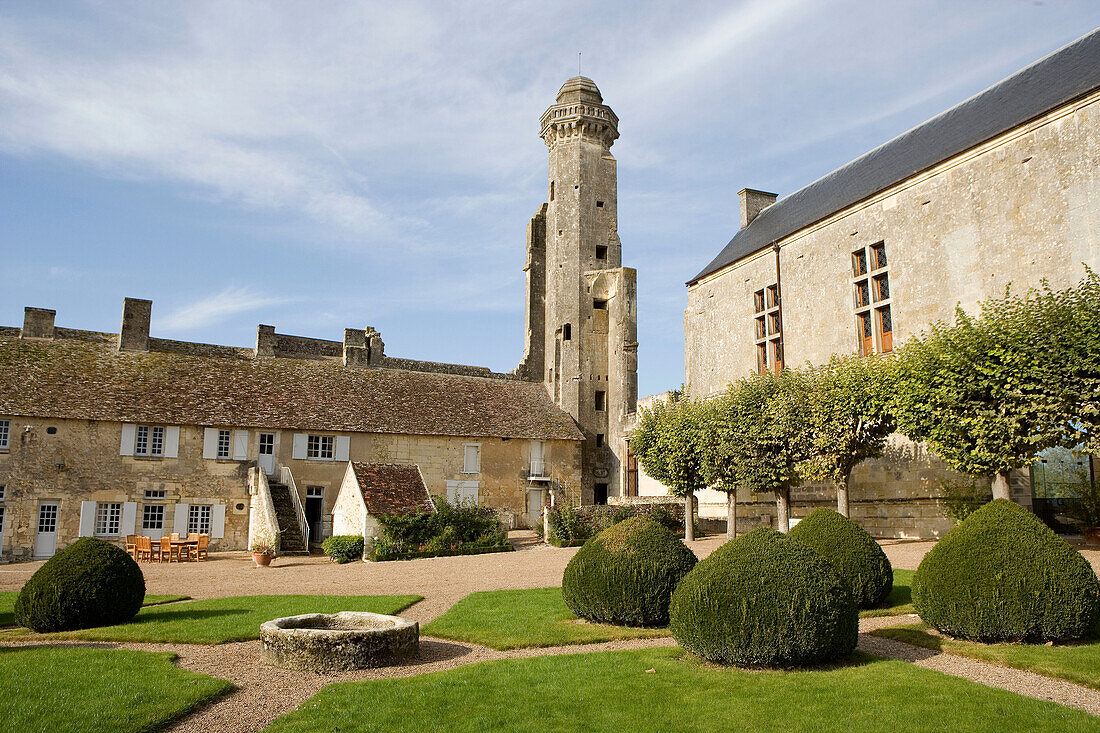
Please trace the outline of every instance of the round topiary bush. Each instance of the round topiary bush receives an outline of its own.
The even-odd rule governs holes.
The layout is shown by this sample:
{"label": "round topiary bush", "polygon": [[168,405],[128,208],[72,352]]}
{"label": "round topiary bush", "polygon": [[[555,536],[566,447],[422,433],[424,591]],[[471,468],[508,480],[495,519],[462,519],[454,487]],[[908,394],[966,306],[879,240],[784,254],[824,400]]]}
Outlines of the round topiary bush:
{"label": "round topiary bush", "polygon": [[630,626],[666,626],[669,619],[669,600],[678,583],[696,564],[697,558],[670,530],[651,520],[635,517],[620,522],[601,532],[584,544],[567,566],[562,580],[562,592],[567,605],[576,616],[593,621]]}
{"label": "round topiary bush", "polygon": [[922,620],[951,637],[979,641],[1015,641],[1038,642],[1080,638],[1093,628],[1100,613],[1100,583],[1087,560],[1027,510],[1007,499],[998,499],[980,508],[944,536],[922,560],[912,582],[913,603]]}
{"label": "round topiary bush", "polygon": [[769,528],[760,528],[728,542],[700,563],[680,583],[670,603],[671,633],[680,646],[710,661],[745,666],[792,667],[816,664],[847,656],[856,646],[858,631],[858,612],[849,588],[831,563],[802,543]]}
{"label": "round topiary bush", "polygon": [[125,623],[134,617],[142,605],[145,594],[145,581],[140,567],[125,551],[107,542],[91,538],[82,538],[57,553],[32,575],[21,590],[14,607],[15,622],[38,632],[53,632]]}
{"label": "round topiary bush", "polygon": [[829,508],[819,508],[812,512],[791,529],[788,536],[805,544],[832,563],[843,580],[848,583],[858,608],[873,608],[882,604],[890,593],[893,583],[892,567],[884,551],[871,535],[854,521]]}

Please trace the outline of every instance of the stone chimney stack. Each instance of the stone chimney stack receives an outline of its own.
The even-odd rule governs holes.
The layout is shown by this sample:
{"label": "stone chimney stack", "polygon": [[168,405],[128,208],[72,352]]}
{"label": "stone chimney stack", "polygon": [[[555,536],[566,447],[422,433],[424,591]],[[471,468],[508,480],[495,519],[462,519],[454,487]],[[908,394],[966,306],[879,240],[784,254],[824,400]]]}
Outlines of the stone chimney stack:
{"label": "stone chimney stack", "polygon": [[275,326],[261,324],[258,325],[255,352],[255,358],[271,358],[275,356],[276,336]]}
{"label": "stone chimney stack", "polygon": [[26,307],[23,327],[20,336],[25,339],[50,339],[54,338],[56,310],[31,307]]}
{"label": "stone chimney stack", "polygon": [[119,337],[119,351],[147,351],[150,328],[152,301],[125,297],[123,317]]}
{"label": "stone chimney stack", "polygon": [[365,329],[359,329],[345,328],[343,343],[343,365],[348,366],[365,366],[369,364],[369,349]]}
{"label": "stone chimney stack", "polygon": [[738,192],[740,203],[740,228],[744,230],[759,214],[763,210],[777,201],[777,194],[746,188]]}

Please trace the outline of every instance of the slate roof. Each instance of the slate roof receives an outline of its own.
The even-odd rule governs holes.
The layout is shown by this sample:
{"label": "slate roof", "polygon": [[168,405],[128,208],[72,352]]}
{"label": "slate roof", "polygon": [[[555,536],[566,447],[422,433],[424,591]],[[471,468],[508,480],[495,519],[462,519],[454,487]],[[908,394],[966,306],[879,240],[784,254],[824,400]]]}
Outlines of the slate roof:
{"label": "slate roof", "polygon": [[360,462],[350,462],[366,504],[368,513],[375,516],[403,513],[411,513],[419,510],[426,513],[434,513],[435,509],[418,467],[414,466],[383,464],[371,464]]}
{"label": "slate roof", "polygon": [[431,435],[584,440],[572,417],[554,405],[541,384],[512,380],[374,368],[346,367],[337,361],[280,358],[252,359],[244,349],[237,356],[152,352],[117,352],[117,335],[83,332],[82,338],[62,338],[51,341],[21,340],[18,329],[0,329],[0,415],[163,424]]}
{"label": "slate roof", "polygon": [[686,284],[691,285],[703,278],[800,230],[971,148],[1095,90],[1100,87],[1100,33],[1098,29],[1029,66],[984,91],[877,148],[763,210],[748,226],[738,232],[712,262]]}

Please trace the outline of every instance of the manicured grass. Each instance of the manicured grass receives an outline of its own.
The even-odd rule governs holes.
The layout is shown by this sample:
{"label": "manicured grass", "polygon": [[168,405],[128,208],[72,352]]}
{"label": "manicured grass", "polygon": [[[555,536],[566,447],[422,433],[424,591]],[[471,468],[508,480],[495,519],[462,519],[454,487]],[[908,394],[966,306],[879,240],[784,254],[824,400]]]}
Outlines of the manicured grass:
{"label": "manicured grass", "polygon": [[[18,595],[19,591],[0,592],[0,627],[13,626],[15,622],[14,617],[14,605]],[[188,599],[190,596],[178,595],[159,595],[147,594],[144,599],[143,605],[148,606],[170,603]]]}
{"label": "manicured grass", "polygon": [[211,644],[258,639],[260,624],[274,618],[309,613],[332,613],[340,611],[366,611],[390,615],[397,613],[422,598],[414,595],[388,596],[323,596],[288,595],[284,596],[244,596],[184,602],[143,608],[131,623],[52,634],[35,635],[21,629],[11,632],[38,638],[144,642],[167,642],[201,644]]}
{"label": "manicured grass", "polygon": [[479,644],[500,650],[590,643],[632,638],[668,636],[668,629],[636,628],[579,622],[564,603],[560,587],[535,589],[476,592],[469,595],[422,629],[424,635]]}
{"label": "manicured grass", "polygon": [[38,731],[103,733],[153,730],[204,701],[231,689],[230,682],[178,668],[172,662],[174,654],[83,648],[26,647],[22,648],[0,648],[0,730],[18,732]]}
{"label": "manicured grass", "polygon": [[912,604],[911,589],[912,578],[915,571],[902,569],[893,569],[893,587],[883,606],[878,608],[862,610],[859,615],[864,618],[908,614],[916,612]]}
{"label": "manicured grass", "polygon": [[1081,711],[995,689],[898,661],[856,656],[850,666],[824,670],[791,672],[750,672],[706,666],[675,647],[640,650],[540,657],[489,662],[409,678],[333,684],[267,729],[276,733],[307,731],[423,731],[427,725],[450,733],[494,731],[700,731],[729,729],[751,731],[879,731],[888,732],[1025,730],[1075,733],[1098,728],[1098,720]]}
{"label": "manicured grass", "polygon": [[873,635],[893,639],[914,645],[977,659],[1067,680],[1085,686],[1100,689],[1100,624],[1095,627],[1089,637],[1081,642],[1049,646],[1026,644],[984,644],[951,639],[927,633],[929,627],[922,623],[874,630]]}

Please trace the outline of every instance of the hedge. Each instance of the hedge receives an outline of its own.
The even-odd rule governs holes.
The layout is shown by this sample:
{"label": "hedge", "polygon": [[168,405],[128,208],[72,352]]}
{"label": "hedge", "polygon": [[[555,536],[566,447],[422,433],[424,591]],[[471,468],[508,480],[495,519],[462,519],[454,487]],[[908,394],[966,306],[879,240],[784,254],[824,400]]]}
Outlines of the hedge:
{"label": "hedge", "polygon": [[360,535],[336,535],[326,538],[322,543],[322,551],[340,565],[362,557],[364,550],[364,538]]}
{"label": "hedge", "polygon": [[670,630],[680,646],[710,661],[744,666],[795,667],[826,662],[848,655],[856,646],[858,630],[858,611],[850,590],[833,565],[803,543],[763,526],[727,543],[698,564],[679,584],[670,603]]}
{"label": "hedge", "polygon": [[142,606],[145,594],[145,581],[140,567],[125,551],[105,541],[92,538],[82,538],[58,552],[33,574],[23,587],[15,603],[14,614],[17,623],[38,632],[53,632],[120,624],[130,621]]}
{"label": "hedge", "polygon": [[670,530],[651,520],[635,517],[618,523],[603,531],[584,545],[569,562],[563,576],[562,591],[566,604],[575,615],[592,621],[629,626],[664,626],[668,624],[668,609],[671,596],[678,583],[696,564],[697,558]]}
{"label": "hedge", "polygon": [[1092,629],[1100,615],[1100,583],[1086,559],[1022,506],[1000,498],[980,508],[955,527],[926,554],[913,577],[912,592],[914,605],[922,620],[947,635],[961,639],[988,642],[1009,641],[1042,642],[1080,638]]}
{"label": "hedge", "polygon": [[823,507],[813,511],[790,530],[789,536],[802,542],[831,562],[851,589],[858,608],[873,608],[882,604],[891,592],[893,583],[892,567],[884,551],[871,535],[855,522],[832,509]]}

